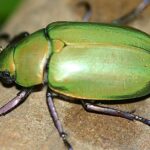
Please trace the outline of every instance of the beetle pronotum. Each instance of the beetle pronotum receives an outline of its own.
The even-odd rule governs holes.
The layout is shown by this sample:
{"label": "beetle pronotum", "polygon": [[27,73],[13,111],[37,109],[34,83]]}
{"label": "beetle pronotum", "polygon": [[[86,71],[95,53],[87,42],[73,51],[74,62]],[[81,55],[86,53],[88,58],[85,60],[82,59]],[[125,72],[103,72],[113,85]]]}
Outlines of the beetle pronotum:
{"label": "beetle pronotum", "polygon": [[[60,135],[68,149],[72,149],[71,145],[66,138],[66,134],[63,129],[55,108],[53,101],[53,97],[68,98],[80,100],[84,108],[88,111],[92,111],[96,113],[103,113],[109,115],[117,116],[131,120],[136,120],[150,126],[150,120],[144,118],[129,112],[127,112],[107,107],[96,105],[90,102],[90,100],[98,101],[99,100],[123,100],[141,97],[150,94],[150,35],[138,30],[132,28],[119,26],[120,25],[94,23],[72,22],[57,22],[49,25],[44,29],[39,30],[33,34],[23,33],[11,40],[7,47],[0,53],[0,80],[6,84],[17,84],[25,88],[14,98],[5,105],[0,108],[0,115],[4,115],[9,112],[21,103],[33,90],[36,85],[46,84],[48,85],[47,96],[47,100],[49,109],[55,125]],[[128,21],[139,14],[150,2],[148,1],[143,1],[136,9],[124,17],[114,21],[114,23],[120,24]],[[48,72],[47,80],[44,80],[44,75],[45,70]],[[31,59],[31,55],[37,58],[35,59]],[[25,69],[27,65],[29,69]]]}

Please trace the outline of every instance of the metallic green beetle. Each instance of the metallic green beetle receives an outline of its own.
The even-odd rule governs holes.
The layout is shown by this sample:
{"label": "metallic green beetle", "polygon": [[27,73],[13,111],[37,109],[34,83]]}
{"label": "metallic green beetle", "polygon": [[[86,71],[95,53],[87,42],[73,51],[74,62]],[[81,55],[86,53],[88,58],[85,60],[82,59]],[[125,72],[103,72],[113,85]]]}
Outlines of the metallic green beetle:
{"label": "metallic green beetle", "polygon": [[[96,101],[101,100],[106,102],[107,100],[112,101],[116,100],[121,101],[130,101],[134,98],[139,98],[150,94],[150,35],[136,29],[116,25],[93,23],[67,22],[57,22],[49,25],[45,28],[38,31],[30,35],[24,33],[14,38],[10,43],[0,54],[0,78],[3,83],[20,85],[23,89],[16,97],[0,108],[0,115],[5,115],[17,106],[33,91],[35,86],[47,84],[49,88],[47,92],[47,100],[49,109],[55,125],[62,139],[69,150],[73,149],[71,145],[68,141],[58,116],[53,102],[53,98],[58,97],[66,99],[80,100],[82,103],[84,108],[88,111],[121,117],[131,120],[136,120],[150,126],[150,120],[139,116],[132,113],[119,110],[94,104],[90,101],[92,100]],[[117,22],[122,21],[122,18]]]}
{"label": "metallic green beetle", "polygon": [[83,99],[104,100],[114,100],[129,99],[144,96],[150,93],[150,35],[134,29],[130,28],[104,24],[90,23],[64,22],[57,22],[49,25],[44,29],[37,31],[21,41],[15,46],[8,46],[0,55],[0,71],[2,72],[9,71],[11,76],[15,77],[15,82],[23,87],[30,87],[44,83],[44,74],[46,63],[48,67],[48,71],[47,80],[49,88],[58,93],[71,97]]}

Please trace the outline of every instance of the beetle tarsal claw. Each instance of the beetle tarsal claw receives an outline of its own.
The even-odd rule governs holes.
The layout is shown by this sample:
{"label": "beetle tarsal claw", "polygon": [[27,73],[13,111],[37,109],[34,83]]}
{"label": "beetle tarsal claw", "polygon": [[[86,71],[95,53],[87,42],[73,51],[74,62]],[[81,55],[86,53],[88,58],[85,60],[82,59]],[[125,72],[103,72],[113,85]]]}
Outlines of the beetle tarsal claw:
{"label": "beetle tarsal claw", "polygon": [[73,150],[72,146],[71,145],[68,141],[67,138],[67,134],[66,133],[62,133],[61,136],[63,140],[63,141],[68,149],[69,150]]}

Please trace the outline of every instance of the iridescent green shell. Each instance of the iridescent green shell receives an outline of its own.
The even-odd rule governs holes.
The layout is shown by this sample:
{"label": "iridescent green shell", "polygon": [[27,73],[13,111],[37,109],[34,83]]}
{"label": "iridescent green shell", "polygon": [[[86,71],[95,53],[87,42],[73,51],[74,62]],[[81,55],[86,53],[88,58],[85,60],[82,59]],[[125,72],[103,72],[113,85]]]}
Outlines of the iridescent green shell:
{"label": "iridescent green shell", "polygon": [[6,70],[10,71],[11,75],[15,75],[16,79],[16,83],[24,87],[29,87],[44,83],[44,75],[47,70],[47,80],[49,88],[55,92],[71,97],[84,99],[103,100],[119,100],[135,98],[150,94],[150,35],[136,29],[111,25],[106,24],[90,23],[68,22],[57,22],[49,25],[45,28],[34,33],[20,42],[14,47],[6,48],[0,55],[0,71],[4,71]]}
{"label": "iridescent green shell", "polygon": [[146,95],[150,93],[150,35],[147,34],[135,29],[116,26],[103,24],[87,23],[69,23],[63,22],[61,23],[56,23],[48,26],[48,32],[53,44],[53,53],[49,62],[48,79],[50,88],[59,93],[76,98],[88,99],[101,100],[114,100],[129,99],[139,97]]}

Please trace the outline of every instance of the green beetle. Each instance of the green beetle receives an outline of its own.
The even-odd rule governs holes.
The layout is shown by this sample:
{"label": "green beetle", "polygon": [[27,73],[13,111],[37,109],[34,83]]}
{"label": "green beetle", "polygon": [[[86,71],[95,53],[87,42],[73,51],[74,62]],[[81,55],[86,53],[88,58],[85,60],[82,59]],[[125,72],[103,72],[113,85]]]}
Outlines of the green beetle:
{"label": "green beetle", "polygon": [[12,45],[8,46],[0,55],[0,72],[2,73],[8,71],[11,77],[15,78],[15,83],[23,87],[30,87],[44,83],[44,76],[45,68],[48,67],[48,71],[47,80],[49,88],[58,93],[74,98],[100,100],[118,100],[136,98],[150,94],[150,35],[142,32],[135,29],[105,24],[69,22],[57,22],[49,25],[44,29],[37,31],[21,41],[14,46]]}
{"label": "green beetle", "polygon": [[[145,96],[150,94],[150,35],[136,29],[116,25],[92,23],[68,22],[57,22],[49,25],[44,29],[42,29],[22,39],[18,42],[11,42],[0,54],[0,76],[2,81],[8,83],[15,83],[25,88],[13,99],[4,106],[0,108],[0,114],[2,115],[7,113],[15,107],[26,97],[30,94],[34,86],[47,83],[49,88],[47,95],[48,105],[56,127],[65,144],[66,144],[70,150],[72,147],[66,139],[66,135],[58,118],[53,102],[53,98],[56,96],[69,97],[73,99],[88,100],[126,100],[130,101],[130,99]],[[98,106],[93,104],[82,101],[85,108],[90,111],[100,112],[125,118],[131,120],[138,120],[150,126],[150,120],[141,117],[131,113],[105,107]]]}

